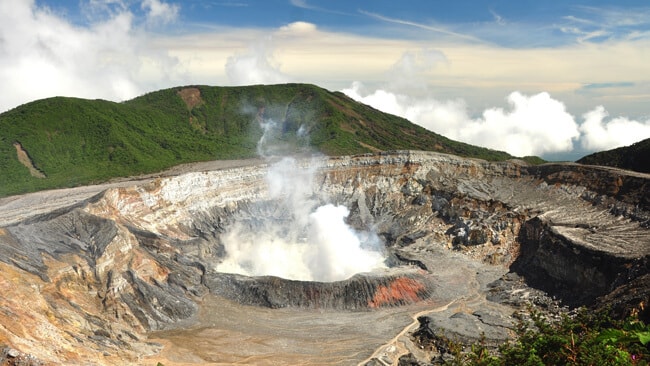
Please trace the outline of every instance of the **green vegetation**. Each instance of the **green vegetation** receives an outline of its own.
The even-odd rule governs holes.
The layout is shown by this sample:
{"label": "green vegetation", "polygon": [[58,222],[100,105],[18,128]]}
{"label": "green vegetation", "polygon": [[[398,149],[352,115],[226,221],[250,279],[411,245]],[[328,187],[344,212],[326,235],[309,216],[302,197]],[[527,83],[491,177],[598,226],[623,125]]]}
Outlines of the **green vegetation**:
{"label": "green vegetation", "polygon": [[[105,181],[111,178],[154,172],[182,163],[220,159],[250,158],[256,156],[256,143],[263,134],[259,121],[273,120],[279,128],[273,138],[286,147],[286,152],[301,151],[306,147],[330,155],[340,155],[402,149],[430,150],[494,161],[513,158],[506,153],[474,146],[447,139],[401,118],[380,112],[368,106],[356,102],[341,93],[328,91],[312,85],[288,84],[270,86],[220,87],[198,86],[173,88],[150,93],[123,103],[59,97],[30,102],[0,115],[0,197],[43,189],[75,186]],[[15,144],[20,144],[35,166],[46,178],[34,177],[18,159]],[[300,138],[299,130],[308,133],[309,139]]]}
{"label": "green vegetation", "polygon": [[599,152],[586,156],[576,162],[583,164],[611,166],[646,173],[650,173],[650,139],[646,139],[626,147],[622,147],[611,150]]}
{"label": "green vegetation", "polygon": [[523,160],[529,164],[533,165],[537,165],[547,163],[547,161],[537,156],[526,156],[521,159]]}
{"label": "green vegetation", "polygon": [[511,365],[534,366],[557,365],[631,365],[646,366],[650,364],[650,327],[634,317],[623,321],[612,319],[604,314],[595,314],[583,309],[574,317],[564,316],[559,322],[550,322],[538,313],[533,312],[531,321],[520,321],[516,330],[517,340],[499,347],[499,355],[492,355],[483,344],[472,345],[470,352],[464,353],[458,344],[449,341],[454,360],[447,361],[446,365],[500,366]]}

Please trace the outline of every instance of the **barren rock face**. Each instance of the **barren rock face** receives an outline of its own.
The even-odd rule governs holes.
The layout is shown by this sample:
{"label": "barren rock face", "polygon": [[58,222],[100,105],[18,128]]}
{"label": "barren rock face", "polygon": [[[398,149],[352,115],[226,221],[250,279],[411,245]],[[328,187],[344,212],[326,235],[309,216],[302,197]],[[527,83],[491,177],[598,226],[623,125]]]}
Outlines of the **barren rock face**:
{"label": "barren rock face", "polygon": [[[404,353],[427,358],[408,335],[418,330],[409,317],[427,314],[426,326],[472,330],[487,326],[485,319],[499,319],[499,330],[493,334],[496,341],[508,338],[507,319],[534,289],[525,287],[494,292],[507,282],[507,272],[519,274],[527,284],[557,297],[572,306],[611,303],[622,314],[648,299],[648,287],[641,279],[650,274],[650,188],[648,175],[577,165],[551,165],[532,167],[516,162],[491,163],[425,152],[397,152],[389,154],[297,160],[292,170],[313,172],[310,178],[277,193],[268,178],[272,163],[215,170],[211,169],[92,189],[43,193],[0,200],[0,289],[0,344],[47,362],[117,364],[150,362],[215,362],[290,363],[298,359],[324,364],[365,362],[375,358],[393,364]],[[277,237],[296,241],[289,245],[310,245],[328,228],[314,234],[300,226],[316,207],[329,204],[349,210],[345,222],[359,239],[358,253],[381,253],[383,262],[336,281],[308,281],[222,271],[233,251],[232,240],[255,242],[270,225]],[[300,328],[315,329],[323,325],[320,337],[338,345],[335,351],[300,354],[311,344]],[[241,334],[284,341],[285,347],[252,345],[245,351],[233,351],[226,339],[240,339]],[[305,213],[292,207],[296,190],[307,201]],[[334,253],[320,252],[305,263],[310,268]],[[243,271],[251,269],[255,263],[242,262]],[[622,294],[620,302],[611,300],[611,294]],[[289,333],[293,323],[300,336]]]}

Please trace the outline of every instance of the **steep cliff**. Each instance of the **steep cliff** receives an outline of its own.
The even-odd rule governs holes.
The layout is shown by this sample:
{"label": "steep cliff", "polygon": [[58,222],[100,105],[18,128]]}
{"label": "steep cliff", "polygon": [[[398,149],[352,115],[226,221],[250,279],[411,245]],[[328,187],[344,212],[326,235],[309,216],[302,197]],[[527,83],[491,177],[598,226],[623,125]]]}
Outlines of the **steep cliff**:
{"label": "steep cliff", "polygon": [[[650,175],[571,164],[531,166],[519,161],[490,162],[434,153],[401,151],[389,153],[332,158],[308,158],[295,160],[289,171],[311,171],[310,179],[276,195],[268,176],[275,162],[218,169],[204,165],[201,170],[75,190],[43,192],[0,200],[0,342],[15,354],[26,353],[45,363],[135,364],[157,360],[208,363],[226,359],[238,362],[254,356],[229,349],[212,356],[178,337],[215,340],[262,331],[269,320],[254,317],[243,320],[246,330],[224,320],[245,309],[255,315],[255,307],[277,309],[268,317],[278,317],[285,326],[274,328],[288,346],[269,350],[257,361],[289,363],[309,341],[300,337],[300,344],[287,329],[314,328],[331,320],[332,335],[324,331],[322,336],[341,346],[313,357],[313,363],[358,362],[375,358],[394,364],[403,353],[417,354],[417,347],[407,335],[414,330],[403,315],[426,314],[440,327],[485,327],[486,319],[498,319],[504,332],[494,333],[497,340],[508,336],[507,320],[519,305],[511,299],[541,289],[571,305],[598,305],[615,293],[635,294],[613,304],[620,315],[647,302],[650,246]],[[267,225],[277,224],[277,232],[286,233],[301,219],[286,201],[293,191],[302,191],[310,208],[326,204],[345,206],[350,212],[345,221],[357,232],[371,233],[383,244],[386,267],[333,282],[289,280],[271,276],[247,276],[219,271],[228,255],[227,237],[235,225],[254,235]],[[508,272],[520,274],[533,289],[525,287],[510,291],[506,302],[491,292]],[[210,306],[217,298],[241,304],[242,309]],[[369,334],[365,347],[349,335],[361,330]],[[340,321],[351,314],[358,320],[355,331]],[[228,336],[216,337],[206,330],[232,328]],[[191,356],[177,356],[175,349],[186,349]]]}

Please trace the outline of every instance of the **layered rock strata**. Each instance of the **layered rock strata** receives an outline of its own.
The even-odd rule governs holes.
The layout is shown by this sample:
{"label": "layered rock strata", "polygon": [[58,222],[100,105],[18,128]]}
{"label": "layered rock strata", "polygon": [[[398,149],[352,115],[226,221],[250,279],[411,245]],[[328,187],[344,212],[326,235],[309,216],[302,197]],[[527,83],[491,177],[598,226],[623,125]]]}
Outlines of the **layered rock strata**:
{"label": "layered rock strata", "polygon": [[[205,295],[224,297],[245,304],[275,308],[328,309],[335,311],[377,311],[398,306],[419,304],[421,311],[430,303],[445,301],[489,309],[490,283],[510,270],[522,276],[526,281],[572,305],[598,305],[617,292],[628,296],[614,304],[621,315],[646,303],[650,248],[650,176],[617,170],[571,164],[532,166],[516,161],[493,163],[434,153],[404,151],[374,155],[300,160],[300,167],[317,166],[310,198],[317,202],[344,205],[352,211],[347,222],[358,229],[374,229],[385,243],[391,269],[380,273],[359,274],[349,279],[331,283],[290,281],[272,277],[249,277],[219,273],[218,266],[225,254],[221,235],[234,223],[281,219],[285,214],[268,194],[267,164],[213,170],[209,169],[136,182],[81,189],[67,198],[68,191],[56,191],[0,200],[0,291],[0,343],[48,363],[136,364],[160,351],[162,346],[147,339],[150,331],[190,327],[198,318]],[[451,323],[481,324],[481,318],[502,319],[496,313],[452,307],[452,313],[437,312]],[[445,268],[447,256],[467,265]],[[510,310],[494,305],[506,317]],[[45,206],[33,208],[33,202],[43,202]],[[461,269],[477,273],[463,276]]]}

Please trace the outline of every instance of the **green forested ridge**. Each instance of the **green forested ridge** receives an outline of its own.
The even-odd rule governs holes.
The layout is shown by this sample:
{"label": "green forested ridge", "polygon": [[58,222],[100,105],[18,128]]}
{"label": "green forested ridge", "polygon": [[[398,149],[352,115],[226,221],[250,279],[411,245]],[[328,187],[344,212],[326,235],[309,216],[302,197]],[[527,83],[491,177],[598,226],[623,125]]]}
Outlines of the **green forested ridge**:
{"label": "green forested ridge", "polygon": [[[74,186],[103,181],[111,178],[153,172],[186,162],[254,157],[256,153],[256,144],[263,132],[259,123],[260,119],[276,121],[278,128],[273,137],[290,151],[307,143],[296,135],[300,128],[308,134],[308,143],[313,149],[329,155],[340,155],[400,149],[411,149],[436,151],[489,160],[502,160],[513,158],[507,153],[474,146],[450,140],[396,116],[390,115],[354,101],[343,94],[304,84],[285,84],[268,86],[222,87],[196,86],[172,88],[150,93],[122,103],[63,97],[57,97],[35,101],[0,114],[0,196],[51,188]],[[22,145],[37,169],[45,174],[46,178],[33,178],[27,168],[19,162],[14,143]]]}
{"label": "green forested ridge", "polygon": [[650,173],[650,139],[646,139],[632,145],[595,153],[585,156],[576,162],[584,164],[610,166],[647,173]]}

